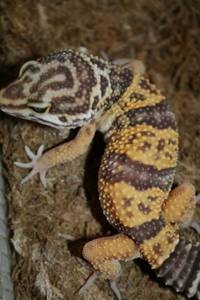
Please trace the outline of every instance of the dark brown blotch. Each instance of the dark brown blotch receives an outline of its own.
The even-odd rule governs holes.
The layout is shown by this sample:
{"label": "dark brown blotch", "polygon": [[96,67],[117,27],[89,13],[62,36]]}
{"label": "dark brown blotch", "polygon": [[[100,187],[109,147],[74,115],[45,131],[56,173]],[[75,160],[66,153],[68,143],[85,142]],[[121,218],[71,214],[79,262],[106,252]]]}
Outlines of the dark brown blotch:
{"label": "dark brown blotch", "polygon": [[173,157],[169,152],[165,152],[165,157],[170,159],[171,161],[173,158]]}
{"label": "dark brown blotch", "polygon": [[131,206],[131,205],[134,200],[134,198],[132,197],[124,197],[123,200],[123,208],[127,208]]}
{"label": "dark brown blotch", "polygon": [[129,218],[133,218],[134,217],[133,213],[128,211],[127,213],[126,211],[126,216]]}
{"label": "dark brown blotch", "polygon": [[93,57],[91,56],[90,60],[92,64],[96,65],[100,70],[104,70],[107,65],[107,62],[105,62],[101,59],[96,58],[98,57]]}
{"label": "dark brown blotch", "polygon": [[92,107],[93,111],[97,106],[99,101],[99,96],[95,96],[93,102]]}
{"label": "dark brown blotch", "polygon": [[170,111],[166,100],[164,100],[159,103],[155,105],[151,106],[141,107],[143,108],[132,109],[125,113],[125,115],[129,120],[130,126],[136,126],[140,124],[144,124],[153,126],[155,128],[162,129],[171,128],[175,130],[176,130],[176,122],[174,114]]}
{"label": "dark brown blotch", "polygon": [[157,149],[158,151],[162,151],[164,149],[165,145],[165,140],[164,139],[160,139],[158,142]]}
{"label": "dark brown blotch", "polygon": [[148,240],[156,236],[162,229],[165,225],[165,223],[161,216],[159,219],[153,219],[138,226],[131,228],[124,227],[123,230],[124,233],[131,236],[133,238],[137,245],[139,245],[144,242],[142,241]]}
{"label": "dark brown blotch", "polygon": [[158,198],[157,196],[152,196],[150,195],[146,198],[152,202],[156,201]]}
{"label": "dark brown blotch", "polygon": [[173,244],[175,239],[175,236],[169,235],[167,235],[167,240],[168,244]]}
{"label": "dark brown blotch", "polygon": [[23,93],[23,85],[19,82],[15,82],[17,83],[13,83],[8,86],[4,91],[2,95],[4,97],[8,99],[12,99],[14,100],[21,99],[25,98],[25,95]]}
{"label": "dark brown blotch", "polygon": [[[147,137],[147,138],[151,137],[155,137],[155,134],[153,132],[149,131],[141,131],[140,134],[140,138],[141,136],[143,137]],[[127,138],[129,144],[133,143],[134,140],[138,139],[138,134],[136,133],[129,135]]]}
{"label": "dark brown blotch", "polygon": [[151,144],[149,142],[145,141],[144,140],[143,145],[139,146],[137,149],[144,152],[148,151],[151,147]]}
{"label": "dark brown blotch", "polygon": [[130,99],[133,100],[135,101],[133,102],[144,101],[146,99],[145,96],[139,93],[133,92],[132,94],[131,92]]}
{"label": "dark brown blotch", "polygon": [[138,209],[143,213],[145,214],[145,215],[150,213],[151,210],[148,205],[146,205],[142,202],[141,201],[138,205]]}
{"label": "dark brown blotch", "polygon": [[145,79],[141,79],[139,83],[140,87],[145,90],[147,90],[151,93],[149,94],[155,94],[156,96],[157,92],[157,89],[152,85],[151,84],[149,81],[150,80]]}
{"label": "dark brown blotch", "polygon": [[100,77],[101,95],[103,98],[105,96],[107,87],[108,87],[108,81],[105,77],[101,75]]}
{"label": "dark brown blotch", "polygon": [[163,254],[162,248],[160,244],[161,243],[157,243],[153,245],[153,249],[154,253],[160,256]]}
{"label": "dark brown blotch", "polygon": [[176,145],[178,143],[176,141],[170,138],[168,140],[168,145],[172,144],[170,145]]}
{"label": "dark brown blotch", "polygon": [[[59,96],[57,97],[53,97],[52,99],[51,106],[49,112],[50,113],[55,114],[59,114],[68,113],[69,107],[71,104],[71,108],[74,102],[74,98],[69,96]],[[39,99],[42,99],[42,96],[40,95]]]}
{"label": "dark brown blotch", "polygon": [[130,185],[135,187],[138,190],[146,190],[153,187],[159,187],[162,191],[167,191],[170,189],[174,176],[175,169],[171,167],[165,169],[159,170],[152,165],[148,165],[136,160],[130,159],[126,154],[122,154],[114,152],[107,150],[103,156],[102,167],[105,166],[105,168],[101,168],[101,175],[104,180],[111,183],[119,182],[123,181]]}
{"label": "dark brown blotch", "polygon": [[123,94],[130,85],[132,81],[133,77],[133,73],[131,69],[127,68],[117,68],[116,65],[113,65],[113,69],[112,67],[109,74],[111,87],[112,93],[111,97],[109,100],[108,106],[110,106],[119,99],[122,94],[123,96]]}

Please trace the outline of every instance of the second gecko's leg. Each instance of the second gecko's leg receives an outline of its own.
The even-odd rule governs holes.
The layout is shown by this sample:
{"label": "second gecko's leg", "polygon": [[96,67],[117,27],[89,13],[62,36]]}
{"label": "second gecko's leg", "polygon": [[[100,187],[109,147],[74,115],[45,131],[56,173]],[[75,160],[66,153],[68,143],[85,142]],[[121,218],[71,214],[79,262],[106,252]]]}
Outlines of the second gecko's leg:
{"label": "second gecko's leg", "polygon": [[181,227],[191,227],[195,229],[199,234],[200,232],[200,227],[198,223],[193,220],[193,216],[194,214],[197,201],[195,198],[195,189],[193,185],[189,183],[184,183],[172,190],[169,195],[168,199],[165,200],[163,208],[164,212],[164,215],[167,221],[171,223],[179,223]]}
{"label": "second gecko's leg", "polygon": [[58,146],[48,151],[42,155],[43,147],[39,147],[37,155],[34,155],[30,149],[26,145],[25,149],[27,154],[32,161],[29,163],[14,162],[16,166],[23,168],[32,168],[32,170],[22,181],[23,184],[36,174],[39,174],[41,181],[46,188],[46,183],[45,176],[48,169],[56,165],[72,160],[86,152],[95,134],[96,128],[96,124],[93,122],[87,124],[80,129],[76,137],[71,141],[64,144]]}
{"label": "second gecko's leg", "polygon": [[[139,253],[135,245],[134,241],[127,236],[122,234],[119,234],[114,236],[101,238],[96,239],[89,242],[84,246],[83,251],[83,256],[86,260],[90,262],[94,269],[99,272],[102,277],[109,280],[113,291],[116,295],[118,299],[121,299],[119,290],[117,289],[116,282],[117,278],[119,277],[121,272],[121,268],[119,260],[128,261],[126,260],[134,259],[140,257]],[[81,293],[94,281],[89,280],[81,289]],[[94,279],[97,277],[92,274],[92,278]]]}

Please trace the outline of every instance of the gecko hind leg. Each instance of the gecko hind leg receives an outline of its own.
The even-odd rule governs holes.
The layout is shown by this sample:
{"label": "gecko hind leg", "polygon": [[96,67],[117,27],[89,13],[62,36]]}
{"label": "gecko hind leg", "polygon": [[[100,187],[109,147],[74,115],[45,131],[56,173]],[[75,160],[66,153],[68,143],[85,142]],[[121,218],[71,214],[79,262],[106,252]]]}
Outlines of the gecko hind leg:
{"label": "gecko hind leg", "polygon": [[194,219],[194,215],[196,206],[198,201],[195,196],[195,189],[193,185],[189,183],[183,183],[171,191],[168,198],[165,200],[163,208],[164,212],[164,215],[167,221],[171,223],[179,223],[181,227],[185,228],[186,227],[190,227],[197,231],[200,235],[200,226]]}
{"label": "gecko hind leg", "polygon": [[[96,239],[89,242],[84,246],[83,251],[83,256],[103,278],[109,280],[111,289],[112,289],[118,300],[122,299],[121,298],[120,292],[116,285],[116,281],[119,277],[121,272],[121,268],[119,260],[127,261],[133,259],[140,257],[140,255],[133,240],[127,236],[122,234],[119,234],[114,236],[101,238]],[[92,275],[87,281],[80,291],[81,293],[93,283],[97,276],[98,275]]]}

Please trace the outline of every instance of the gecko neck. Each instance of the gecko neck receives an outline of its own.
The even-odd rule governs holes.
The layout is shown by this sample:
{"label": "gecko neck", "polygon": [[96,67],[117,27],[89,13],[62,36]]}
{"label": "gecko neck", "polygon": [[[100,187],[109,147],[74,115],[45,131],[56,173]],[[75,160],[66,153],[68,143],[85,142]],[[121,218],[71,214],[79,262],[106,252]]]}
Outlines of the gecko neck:
{"label": "gecko neck", "polygon": [[139,74],[135,74],[129,87],[119,99],[118,103],[122,110],[123,111],[127,111],[133,109],[143,108],[151,106],[153,106],[165,100],[165,98],[159,90],[145,78]]}
{"label": "gecko neck", "polygon": [[106,107],[108,108],[110,107],[121,98],[130,85],[133,79],[134,75],[132,70],[128,68],[124,68],[114,65],[112,65],[110,69],[110,75],[109,73],[111,88],[111,97],[107,100]]}

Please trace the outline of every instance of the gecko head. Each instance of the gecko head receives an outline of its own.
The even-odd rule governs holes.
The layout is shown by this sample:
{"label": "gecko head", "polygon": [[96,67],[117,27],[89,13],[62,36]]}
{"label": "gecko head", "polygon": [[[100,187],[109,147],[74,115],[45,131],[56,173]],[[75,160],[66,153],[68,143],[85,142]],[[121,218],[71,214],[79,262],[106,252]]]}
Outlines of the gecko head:
{"label": "gecko head", "polygon": [[11,115],[21,118],[33,120],[40,123],[40,116],[47,114],[50,106],[49,102],[41,101],[38,97],[38,91],[37,86],[39,89],[39,84],[41,76],[41,64],[37,61],[27,61],[21,68],[19,72],[18,78],[13,82],[9,84],[6,88],[0,90],[0,110]]}
{"label": "gecko head", "polygon": [[[27,119],[50,126],[57,128],[62,128],[66,127],[71,128],[79,127],[91,119],[97,112],[100,113],[103,111],[103,106],[98,105],[101,98],[101,83],[97,81],[96,69],[88,62],[89,59],[82,54],[69,49],[68,50],[50,54],[42,59],[26,62],[20,69],[18,78],[4,89],[0,91],[0,110],[17,117]],[[104,97],[107,99],[111,92],[111,88]]]}
{"label": "gecko head", "polygon": [[60,129],[66,127],[77,127],[76,121],[78,118],[76,120],[72,111],[76,104],[76,99],[73,95],[73,79],[68,66],[57,60],[56,60],[53,55],[52,60],[38,60],[26,62],[21,68],[17,79],[6,87],[0,91],[0,110],[15,117],[26,119]]}

